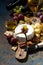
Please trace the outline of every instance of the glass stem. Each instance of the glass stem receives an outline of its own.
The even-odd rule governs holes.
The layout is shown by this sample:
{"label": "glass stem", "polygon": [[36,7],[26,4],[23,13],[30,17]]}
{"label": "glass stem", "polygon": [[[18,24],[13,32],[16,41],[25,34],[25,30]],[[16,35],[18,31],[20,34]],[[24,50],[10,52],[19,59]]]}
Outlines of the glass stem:
{"label": "glass stem", "polygon": [[37,11],[33,12],[35,18],[36,16],[36,12]]}

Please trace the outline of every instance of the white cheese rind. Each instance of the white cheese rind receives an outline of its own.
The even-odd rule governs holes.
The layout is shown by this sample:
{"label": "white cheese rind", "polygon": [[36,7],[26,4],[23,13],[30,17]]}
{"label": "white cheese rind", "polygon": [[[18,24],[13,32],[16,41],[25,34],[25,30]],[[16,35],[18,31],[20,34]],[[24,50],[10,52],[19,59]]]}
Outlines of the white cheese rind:
{"label": "white cheese rind", "polygon": [[[24,25],[27,25],[28,31],[26,34],[27,35],[27,40],[29,40],[32,39],[34,35],[34,30],[33,27],[30,25],[29,24],[21,24],[21,25],[19,25],[16,27],[15,32],[14,34],[19,41],[23,41],[23,42],[26,42],[26,38],[24,33],[20,33],[20,32],[22,32],[22,29]],[[20,34],[17,34],[17,33],[20,33]],[[17,34],[17,35],[16,34]]]}

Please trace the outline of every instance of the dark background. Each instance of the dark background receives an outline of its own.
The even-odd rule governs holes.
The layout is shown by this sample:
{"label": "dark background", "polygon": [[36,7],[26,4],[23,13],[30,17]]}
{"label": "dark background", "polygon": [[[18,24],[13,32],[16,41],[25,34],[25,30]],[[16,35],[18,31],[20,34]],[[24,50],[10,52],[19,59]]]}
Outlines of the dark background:
{"label": "dark background", "polygon": [[8,2],[8,0],[0,0],[0,17],[4,15],[7,15],[6,6],[6,5]]}
{"label": "dark background", "polygon": [[[40,50],[35,52],[28,55],[28,57],[27,61],[23,62],[20,62],[15,59],[15,52],[11,50],[11,46],[8,42],[5,36],[4,37],[4,33],[6,30],[5,25],[5,21],[10,18],[9,15],[9,13],[6,9],[6,4],[7,4],[9,0],[0,0],[0,65],[43,65],[43,50]],[[10,1],[11,1],[12,0],[10,0]],[[31,50],[31,52],[32,52],[32,51]]]}

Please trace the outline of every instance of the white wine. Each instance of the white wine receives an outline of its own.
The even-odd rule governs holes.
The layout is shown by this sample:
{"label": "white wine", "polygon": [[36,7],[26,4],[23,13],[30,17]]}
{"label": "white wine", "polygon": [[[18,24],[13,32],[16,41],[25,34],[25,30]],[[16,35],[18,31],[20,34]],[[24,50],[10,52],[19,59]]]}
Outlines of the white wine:
{"label": "white wine", "polygon": [[7,30],[14,31],[14,30],[16,27],[16,22],[7,21],[6,23],[5,21],[5,26]]}
{"label": "white wine", "polygon": [[38,4],[39,0],[28,0],[28,4],[30,9],[31,9],[32,12],[37,12],[38,10]]}

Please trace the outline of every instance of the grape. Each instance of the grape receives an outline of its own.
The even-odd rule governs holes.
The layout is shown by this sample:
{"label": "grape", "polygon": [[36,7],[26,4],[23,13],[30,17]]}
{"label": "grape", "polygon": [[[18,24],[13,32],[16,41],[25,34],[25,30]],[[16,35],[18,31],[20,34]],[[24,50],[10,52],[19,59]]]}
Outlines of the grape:
{"label": "grape", "polygon": [[21,14],[19,14],[18,17],[19,20],[24,20],[24,16]]}
{"label": "grape", "polygon": [[22,32],[25,33],[29,30],[28,29],[26,25],[24,25],[22,29]]}
{"label": "grape", "polygon": [[41,17],[39,16],[42,15],[42,13],[38,12],[37,15],[37,17]]}
{"label": "grape", "polygon": [[13,12],[16,12],[16,9],[13,9]]}
{"label": "grape", "polygon": [[13,37],[13,39],[12,37],[10,42],[13,44],[17,43],[17,39]]}
{"label": "grape", "polygon": [[8,41],[9,40],[14,36],[9,34],[7,37]]}
{"label": "grape", "polygon": [[15,12],[19,14],[20,12],[20,10],[15,10],[17,11]]}
{"label": "grape", "polygon": [[18,21],[18,17],[16,16],[13,17],[14,21],[16,21],[14,20]]}
{"label": "grape", "polygon": [[7,36],[7,39],[10,44],[10,41],[13,36],[12,35],[8,35],[10,36]]}
{"label": "grape", "polygon": [[40,15],[40,19],[43,23],[43,15]]}
{"label": "grape", "polygon": [[20,20],[19,23],[22,24],[25,22],[22,20]]}
{"label": "grape", "polygon": [[13,14],[14,17],[19,15],[16,13]]}
{"label": "grape", "polygon": [[25,26],[24,24],[23,29],[25,29],[26,31],[27,27],[26,24]]}

